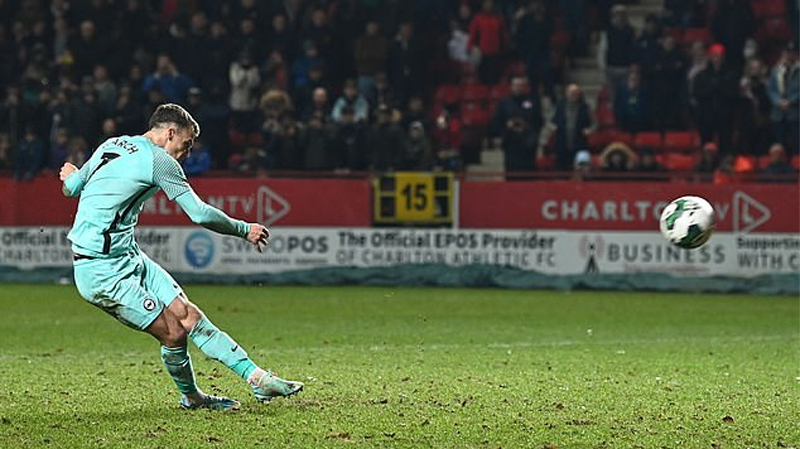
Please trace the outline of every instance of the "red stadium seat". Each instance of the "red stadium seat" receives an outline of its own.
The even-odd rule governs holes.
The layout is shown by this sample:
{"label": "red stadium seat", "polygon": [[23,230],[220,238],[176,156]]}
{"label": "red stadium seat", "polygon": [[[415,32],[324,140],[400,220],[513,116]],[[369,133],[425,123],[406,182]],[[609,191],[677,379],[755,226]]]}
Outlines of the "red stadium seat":
{"label": "red stadium seat", "polygon": [[613,112],[610,108],[606,106],[607,107],[601,107],[596,110],[595,114],[599,128],[604,130],[614,128],[616,124],[615,119]]}
{"label": "red stadium seat", "polygon": [[461,100],[465,102],[478,102],[485,101],[489,96],[489,89],[486,85],[480,84],[468,84],[463,86],[462,85],[461,96]]}
{"label": "red stadium seat", "polygon": [[800,170],[800,156],[793,156],[790,161],[791,166],[796,170]]}
{"label": "red stadium seat", "polygon": [[492,102],[496,102],[504,99],[510,95],[510,86],[506,83],[501,83],[495,85],[491,87],[489,94],[489,98]]}
{"label": "red stadium seat", "polygon": [[550,37],[550,43],[551,47],[557,51],[563,51],[569,47],[572,37],[570,33],[566,31],[560,31],[553,33]]}
{"label": "red stadium seat", "polygon": [[551,154],[547,154],[543,155],[539,155],[536,159],[536,168],[539,170],[553,170],[556,168],[556,164],[555,155]]}
{"label": "red stadium seat", "polygon": [[734,171],[738,173],[749,173],[754,172],[757,168],[757,160],[755,156],[743,155],[737,155],[734,160]]}
{"label": "red stadium seat", "polygon": [[761,19],[771,17],[785,17],[786,13],[786,4],[785,0],[760,0],[752,2],[752,8],[756,19]]}
{"label": "red stadium seat", "polygon": [[792,37],[792,32],[786,17],[773,17],[764,21],[763,23],[756,32],[756,39],[760,41],[769,40],[782,42],[787,41]]}
{"label": "red stadium seat", "polygon": [[699,161],[699,156],[695,154],[671,153],[663,153],[662,163],[668,171],[680,172],[693,171]]}
{"label": "red stadium seat", "polygon": [[696,131],[673,131],[664,133],[663,150],[667,152],[689,152],[698,150],[700,147],[700,138]]}
{"label": "red stadium seat", "polygon": [[607,133],[610,139],[609,143],[618,142],[623,143],[629,146],[633,146],[634,139],[632,134],[624,131],[618,130],[608,130]]}
{"label": "red stadium seat", "polygon": [[708,28],[700,27],[695,28],[687,28],[683,35],[683,43],[690,44],[696,41],[699,41],[708,44],[712,41],[713,37],[711,32]]}
{"label": "red stadium seat", "polygon": [[600,130],[591,133],[587,135],[587,145],[589,146],[589,150],[593,152],[597,152],[601,151],[604,147],[610,143],[610,139],[606,131]]}
{"label": "red stadium seat", "polygon": [[452,85],[447,84],[443,85],[440,85],[436,90],[434,94],[434,102],[439,103],[443,105],[447,105],[454,104],[459,102],[461,98],[461,88],[457,85]]}
{"label": "red stadium seat", "polygon": [[463,102],[461,109],[461,121],[464,126],[485,126],[489,124],[490,118],[489,111],[482,107],[479,103],[471,102]]}
{"label": "red stadium seat", "polygon": [[770,156],[768,155],[762,155],[757,158],[757,166],[759,170],[762,170],[768,166],[770,162]]}
{"label": "red stadium seat", "polygon": [[663,146],[663,135],[659,132],[640,132],[635,135],[634,141],[634,147],[638,150],[648,147],[656,151],[661,151]]}

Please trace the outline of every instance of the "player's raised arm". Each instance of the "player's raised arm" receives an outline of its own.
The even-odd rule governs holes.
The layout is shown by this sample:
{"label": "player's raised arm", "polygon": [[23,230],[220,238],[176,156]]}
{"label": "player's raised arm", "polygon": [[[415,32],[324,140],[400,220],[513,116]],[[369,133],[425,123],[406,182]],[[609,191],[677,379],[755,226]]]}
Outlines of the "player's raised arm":
{"label": "player's raised arm", "polygon": [[258,251],[262,252],[262,245],[266,245],[269,237],[269,232],[265,227],[257,223],[248,223],[241,220],[233,219],[222,211],[208,204],[198,197],[194,190],[190,189],[175,198],[175,200],[194,223],[218,233],[241,237],[255,245]]}
{"label": "player's raised arm", "polygon": [[84,164],[83,169],[79,169],[73,164],[66,161],[61,168],[59,174],[59,179],[63,182],[62,191],[65,196],[72,197],[79,195],[87,180],[88,164]]}

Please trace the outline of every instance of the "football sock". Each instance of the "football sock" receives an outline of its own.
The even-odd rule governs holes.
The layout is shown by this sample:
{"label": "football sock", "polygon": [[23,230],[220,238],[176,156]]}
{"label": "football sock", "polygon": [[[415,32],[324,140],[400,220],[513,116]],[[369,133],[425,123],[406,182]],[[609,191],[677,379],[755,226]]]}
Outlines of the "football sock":
{"label": "football sock", "polygon": [[245,380],[249,380],[251,374],[258,368],[250,359],[245,351],[227,334],[219,329],[204,316],[202,317],[189,334],[192,341],[197,345],[199,349],[209,357],[218,361],[225,365]]}
{"label": "football sock", "polygon": [[168,372],[172,377],[180,392],[187,395],[193,395],[198,393],[198,391],[192,366],[191,359],[186,346],[173,348],[161,346],[161,358]]}

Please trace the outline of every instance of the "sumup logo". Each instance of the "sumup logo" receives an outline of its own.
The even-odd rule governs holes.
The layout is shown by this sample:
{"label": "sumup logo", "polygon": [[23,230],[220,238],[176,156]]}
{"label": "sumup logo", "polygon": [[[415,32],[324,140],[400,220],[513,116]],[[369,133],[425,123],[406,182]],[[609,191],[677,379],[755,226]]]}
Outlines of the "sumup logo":
{"label": "sumup logo", "polygon": [[196,231],[189,235],[185,242],[184,254],[187,261],[190,265],[196,268],[203,268],[209,265],[213,259],[214,251],[214,243],[212,238],[204,231]]}

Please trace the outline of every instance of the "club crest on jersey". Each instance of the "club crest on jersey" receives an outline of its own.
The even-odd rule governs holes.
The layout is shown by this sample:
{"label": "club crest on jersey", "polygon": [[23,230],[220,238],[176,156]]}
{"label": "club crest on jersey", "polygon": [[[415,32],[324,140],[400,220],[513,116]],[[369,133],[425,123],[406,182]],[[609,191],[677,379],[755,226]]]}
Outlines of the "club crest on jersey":
{"label": "club crest on jersey", "polygon": [[143,308],[147,311],[152,311],[155,309],[156,305],[155,301],[149,298],[145,298],[143,302]]}

